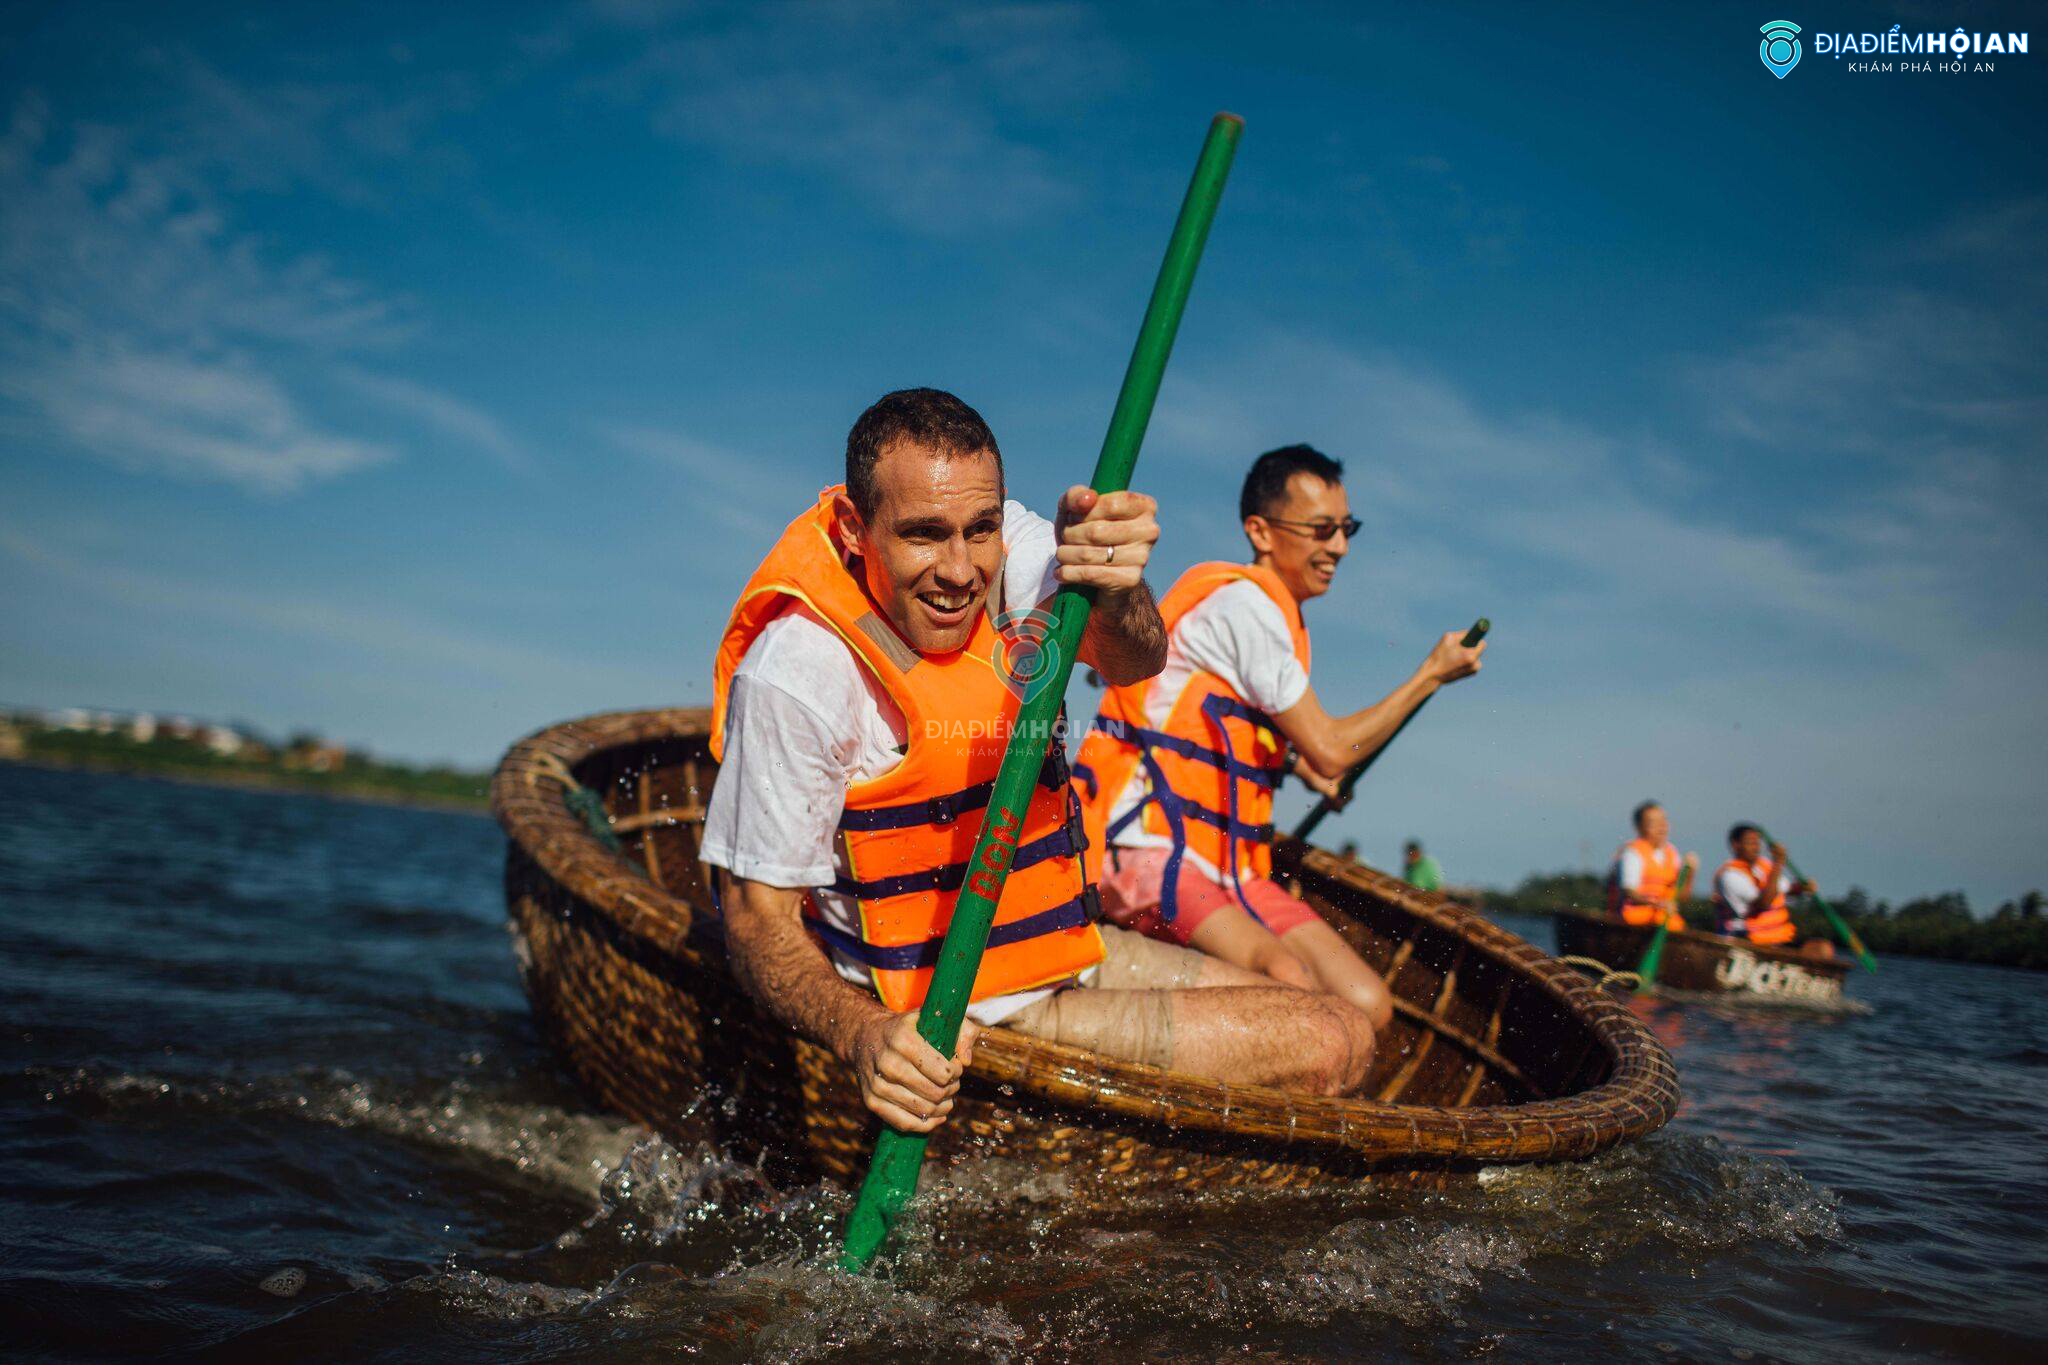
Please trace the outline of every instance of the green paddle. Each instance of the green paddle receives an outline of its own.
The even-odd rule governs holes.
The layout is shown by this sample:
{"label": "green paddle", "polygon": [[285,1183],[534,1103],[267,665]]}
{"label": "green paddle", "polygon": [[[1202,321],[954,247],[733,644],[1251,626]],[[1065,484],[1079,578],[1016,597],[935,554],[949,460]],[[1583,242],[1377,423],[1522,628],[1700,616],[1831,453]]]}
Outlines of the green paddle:
{"label": "green paddle", "polygon": [[[1639,979],[1638,993],[1649,991],[1653,986],[1660,963],[1662,950],[1669,931],[1669,917],[1660,917],[1657,927],[1637,969]],[[1689,893],[1694,867],[1688,863],[1682,869],[1675,899],[1682,904]]]}
{"label": "green paddle", "polygon": [[[1869,971],[1878,971],[1877,963],[1855,932],[1815,890],[1808,893],[1810,898],[1823,912],[1837,936],[1856,956],[1861,964]],[[1787,855],[1784,868],[1790,871],[1795,881],[1809,881]],[[1759,835],[1767,848],[1775,842],[1767,832],[1758,826]]]}
{"label": "green paddle", "polygon": [[[1043,644],[1052,665],[1021,705],[968,866],[972,870],[956,901],[917,1027],[919,1034],[943,1055],[952,1056],[1028,802],[1045,758],[1094,597],[1090,591],[1065,586],[1056,596],[1051,609],[1054,620]],[[1093,475],[1092,487],[1101,494],[1127,488],[1199,261],[1242,130],[1242,119],[1226,113],[1213,118],[1158,276]],[[855,1272],[867,1265],[917,1186],[928,1137],[884,1127],[846,1228],[841,1267]]]}
{"label": "green paddle", "polygon": [[[1362,776],[1433,699],[1433,695],[1416,706],[1381,746],[1346,774],[1340,783],[1338,796],[1334,799],[1324,796],[1293,830],[1294,839],[1306,841],[1324,818],[1349,800]],[[1467,648],[1477,645],[1490,630],[1490,619],[1481,617],[1468,631],[1461,642]]]}

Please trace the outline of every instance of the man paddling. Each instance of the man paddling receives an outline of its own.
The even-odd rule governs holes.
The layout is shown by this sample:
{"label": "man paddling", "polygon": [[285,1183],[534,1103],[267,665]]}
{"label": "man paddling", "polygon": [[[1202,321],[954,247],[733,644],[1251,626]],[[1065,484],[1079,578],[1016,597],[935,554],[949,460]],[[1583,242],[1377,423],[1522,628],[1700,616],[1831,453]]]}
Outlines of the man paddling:
{"label": "man paddling", "polygon": [[[1728,833],[1731,858],[1717,870],[1713,884],[1718,933],[1744,938],[1760,946],[1791,947],[1797,938],[1786,897],[1812,891],[1812,884],[1794,878],[1784,846],[1771,844],[1766,860],[1762,831],[1754,825],[1739,822]],[[1821,938],[1798,945],[1809,956],[1831,958],[1834,954],[1833,944]]]}
{"label": "man paddling", "polygon": [[901,1131],[930,1132],[948,1115],[979,1026],[999,1023],[1042,1038],[1201,1076],[1332,1095],[1356,1089],[1371,1059],[1371,1027],[1335,997],[1280,988],[1251,973],[1091,921],[1077,813],[1058,740],[1015,837],[1015,855],[954,1058],[942,1057],[914,1028],[1023,689],[1030,684],[1033,610],[1063,584],[1089,585],[1097,594],[1080,657],[1112,682],[1133,683],[1160,668],[1165,632],[1141,573],[1159,533],[1149,497],[1070,488],[1052,524],[1008,500],[995,436],[971,406],[935,389],[887,394],[857,420],[846,443],[846,478],[792,522],[745,587],[722,636],[715,667],[712,747],[723,763],[707,814],[702,859],[727,871],[721,887],[728,947],[736,976],[767,1010],[850,1065],[869,1109]]}
{"label": "man paddling", "polygon": [[1609,914],[1640,927],[1655,927],[1660,921],[1673,931],[1686,928],[1677,900],[1683,870],[1698,867],[1697,854],[1680,854],[1669,838],[1670,820],[1664,808],[1656,801],[1644,801],[1632,814],[1637,835],[1618,850],[1609,871],[1606,887]]}
{"label": "man paddling", "polygon": [[1105,915],[1167,942],[1185,944],[1285,983],[1331,992],[1351,1002],[1384,1028],[1393,1006],[1380,978],[1313,909],[1271,879],[1272,790],[1287,770],[1333,800],[1343,773],[1372,755],[1439,687],[1478,671],[1485,644],[1466,647],[1455,630],[1442,636],[1412,676],[1381,701],[1350,714],[1330,714],[1309,682],[1310,651],[1302,604],[1325,594],[1361,523],[1351,516],[1340,462],[1304,444],[1267,452],[1253,463],[1241,491],[1240,514],[1252,561],[1199,564],[1183,575],[1161,605],[1169,635],[1165,667],[1154,679],[1110,687],[1075,765],[1093,846],[1107,855],[1101,876]]}

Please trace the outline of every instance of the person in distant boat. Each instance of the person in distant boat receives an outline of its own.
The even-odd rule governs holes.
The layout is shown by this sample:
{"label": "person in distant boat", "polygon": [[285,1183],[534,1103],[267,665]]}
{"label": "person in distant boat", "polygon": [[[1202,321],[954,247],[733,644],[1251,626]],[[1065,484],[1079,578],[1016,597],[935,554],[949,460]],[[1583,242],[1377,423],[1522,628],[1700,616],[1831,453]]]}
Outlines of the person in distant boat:
{"label": "person in distant boat", "polygon": [[[1766,861],[1762,832],[1754,825],[1739,822],[1728,833],[1731,858],[1718,869],[1713,886],[1718,932],[1731,937],[1742,937],[1759,946],[1790,947],[1798,937],[1786,898],[1812,891],[1812,884],[1792,878],[1784,846],[1772,844]],[[1809,940],[1800,950],[1817,957],[1833,957],[1833,945],[1825,940]]]}
{"label": "person in distant boat", "polygon": [[1336,993],[1384,1028],[1393,1010],[1385,984],[1327,922],[1271,878],[1272,791],[1290,770],[1317,792],[1336,800],[1339,778],[1389,740],[1405,718],[1441,687],[1478,671],[1485,644],[1466,647],[1456,630],[1442,635],[1413,674],[1383,700],[1349,714],[1330,714],[1309,681],[1310,649],[1302,605],[1326,593],[1361,524],[1351,515],[1340,462],[1304,444],[1266,452],[1253,463],[1243,484],[1239,510],[1252,561],[1202,563],[1186,571],[1161,604],[1169,639],[1165,667],[1155,678],[1110,687],[1074,768],[1086,809],[1092,856],[1107,856],[1101,879],[1106,916],[1165,941],[1187,945],[1285,983]]}
{"label": "person in distant boat", "polygon": [[1442,891],[1442,874],[1438,861],[1425,852],[1419,841],[1410,839],[1404,846],[1404,880],[1411,886],[1424,891]]}
{"label": "person in distant boat", "polygon": [[1607,879],[1608,912],[1635,926],[1654,926],[1661,921],[1674,931],[1685,928],[1678,901],[1682,870],[1698,868],[1698,855],[1689,852],[1682,857],[1669,838],[1670,821],[1663,807],[1655,801],[1645,801],[1634,810],[1633,819],[1637,835],[1617,851]]}
{"label": "person in distant boat", "polygon": [[1063,746],[1057,738],[1016,835],[1018,843],[954,1057],[941,1056],[914,1026],[1029,679],[1043,675],[1044,603],[1063,584],[1088,585],[1097,595],[1079,656],[1113,683],[1132,684],[1159,670],[1166,632],[1142,574],[1159,531],[1150,497],[1069,488],[1052,523],[1006,499],[1001,452],[983,418],[956,396],[927,388],[886,394],[857,419],[847,441],[845,479],[796,516],[747,583],[722,635],[715,662],[711,747],[722,763],[708,809],[700,857],[718,869],[727,946],[737,979],[772,1014],[850,1065],[868,1109],[901,1131],[930,1132],[949,1114],[979,1027],[998,1023],[1044,1039],[1210,1078],[1327,1094],[1347,1094],[1363,1082],[1374,1038],[1364,1015],[1332,996],[1284,988],[1250,972],[1095,922]]}

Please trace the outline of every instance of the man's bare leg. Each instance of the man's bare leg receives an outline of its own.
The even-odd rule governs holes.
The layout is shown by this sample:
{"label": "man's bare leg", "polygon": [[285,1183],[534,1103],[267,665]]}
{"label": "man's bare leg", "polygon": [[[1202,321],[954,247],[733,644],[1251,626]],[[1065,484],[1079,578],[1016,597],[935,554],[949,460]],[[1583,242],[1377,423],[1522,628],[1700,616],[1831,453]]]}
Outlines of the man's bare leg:
{"label": "man's bare leg", "polygon": [[1033,1036],[1195,1076],[1234,1083],[1262,1085],[1326,1096],[1350,1094],[1363,1083],[1373,1055],[1373,1032],[1364,1014],[1334,996],[1264,984],[1169,990],[1065,990],[1005,1022]]}
{"label": "man's bare leg", "polygon": [[1277,936],[1239,907],[1227,906],[1212,912],[1189,938],[1190,946],[1286,985],[1337,995],[1365,1013],[1377,1031],[1391,1022],[1393,1010],[1390,993],[1380,977],[1327,922],[1318,919],[1298,925]]}
{"label": "man's bare leg", "polygon": [[1318,982],[1301,959],[1277,936],[1238,906],[1224,906],[1210,913],[1188,938],[1189,946],[1211,957],[1237,966],[1284,985],[1303,990],[1318,989]]}
{"label": "man's bare leg", "polygon": [[1391,995],[1384,981],[1328,923],[1319,919],[1297,925],[1277,940],[1311,972],[1315,987],[1345,1000],[1366,1015],[1376,1031],[1386,1028],[1394,1014]]}
{"label": "man's bare leg", "polygon": [[1332,995],[1274,985],[1246,969],[1211,956],[1104,927],[1109,952],[1093,988],[1064,990],[1007,1019],[1007,1026],[1036,1037],[1211,1079],[1330,1095],[1349,1094],[1362,1084],[1373,1055],[1373,1029],[1364,1014]]}

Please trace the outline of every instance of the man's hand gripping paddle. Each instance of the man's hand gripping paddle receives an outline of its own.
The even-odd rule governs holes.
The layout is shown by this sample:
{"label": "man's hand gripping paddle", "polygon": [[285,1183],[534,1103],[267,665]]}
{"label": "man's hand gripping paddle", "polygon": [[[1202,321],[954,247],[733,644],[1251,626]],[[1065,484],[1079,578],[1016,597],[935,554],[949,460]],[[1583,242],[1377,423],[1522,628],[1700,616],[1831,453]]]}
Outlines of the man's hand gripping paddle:
{"label": "man's hand gripping paddle", "polygon": [[[970,874],[957,899],[916,1028],[942,1055],[951,1057],[1013,854],[1022,816],[1043,763],[1093,601],[1090,590],[1064,586],[1053,601],[1053,622],[1042,648],[1053,650],[1051,673],[1020,707],[969,863]],[[1243,126],[1238,116],[1219,113],[1212,122],[1157,279],[1094,472],[1092,487],[1101,494],[1127,488],[1195,273]],[[846,1228],[841,1267],[856,1271],[868,1264],[916,1188],[928,1138],[884,1128]]]}
{"label": "man's hand gripping paddle", "polygon": [[[1365,773],[1424,709],[1433,695],[1416,706],[1381,746],[1344,776],[1336,798],[1323,797],[1293,830],[1293,838],[1306,841],[1324,819],[1349,801],[1359,781]],[[1467,648],[1475,646],[1482,641],[1490,629],[1490,619],[1479,618],[1460,641]]]}
{"label": "man's hand gripping paddle", "polygon": [[[1808,896],[1822,911],[1841,942],[1852,951],[1865,969],[1874,972],[1878,969],[1874,958],[1854,931],[1816,890],[1809,890]],[[1790,872],[1795,882],[1809,881],[1787,855],[1784,869]],[[1768,848],[1776,843],[1767,832],[1759,828],[1758,835]]]}

